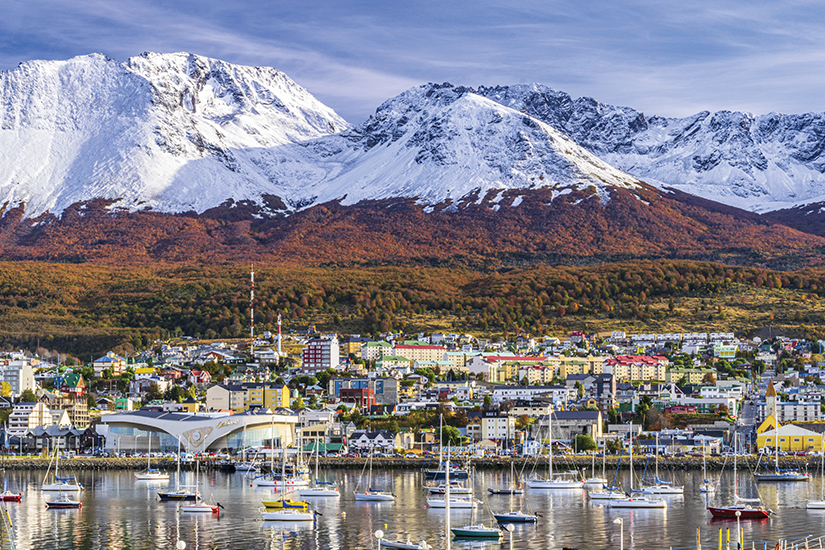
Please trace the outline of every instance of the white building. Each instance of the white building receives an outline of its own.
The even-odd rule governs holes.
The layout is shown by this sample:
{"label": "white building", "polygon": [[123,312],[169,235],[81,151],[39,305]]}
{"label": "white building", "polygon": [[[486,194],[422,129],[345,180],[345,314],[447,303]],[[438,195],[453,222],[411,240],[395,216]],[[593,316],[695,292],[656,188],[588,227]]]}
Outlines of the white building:
{"label": "white building", "polygon": [[26,360],[9,361],[11,362],[0,370],[1,382],[6,382],[10,385],[12,397],[19,397],[26,389],[35,390],[36,386],[34,373],[30,363]]}
{"label": "white building", "polygon": [[337,337],[330,338],[318,338],[310,340],[302,352],[302,372],[308,375],[314,374],[318,372],[337,367],[340,363],[339,350],[339,343]]}
{"label": "white building", "polygon": [[51,411],[44,403],[27,402],[23,402],[16,405],[9,417],[9,425],[8,432],[12,435],[21,435],[38,426],[48,426],[53,423],[53,419]]}
{"label": "white building", "polygon": [[570,401],[574,401],[578,396],[576,388],[569,388],[562,386],[497,386],[493,389],[492,398],[492,402],[497,405],[506,400],[514,401],[519,400],[527,400],[531,401],[543,397],[547,397],[551,398],[554,404],[561,404],[566,405]]}

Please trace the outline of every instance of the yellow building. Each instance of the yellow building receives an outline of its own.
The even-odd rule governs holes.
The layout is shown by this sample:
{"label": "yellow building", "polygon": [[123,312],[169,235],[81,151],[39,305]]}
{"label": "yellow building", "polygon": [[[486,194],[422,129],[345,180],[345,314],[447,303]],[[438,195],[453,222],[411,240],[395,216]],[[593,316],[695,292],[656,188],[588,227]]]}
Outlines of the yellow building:
{"label": "yellow building", "polygon": [[201,403],[190,397],[184,401],[180,404],[180,408],[181,412],[196,413],[200,412]]}
{"label": "yellow building", "polygon": [[676,383],[683,377],[686,379],[688,384],[692,384],[694,385],[701,384],[707,374],[715,374],[714,369],[701,369],[697,368],[693,369],[686,369],[672,368],[666,372],[666,376],[665,381],[669,383]]}
{"label": "yellow building", "polygon": [[266,408],[271,408],[282,407],[289,408],[291,405],[291,397],[289,388],[285,385],[280,386],[273,386],[264,390],[263,405]]}
{"label": "yellow building", "polygon": [[760,449],[767,449],[772,450],[776,448],[778,439],[778,447],[780,451],[823,451],[822,440],[823,438],[821,434],[793,425],[785,425],[775,429],[767,430],[762,433],[757,435],[757,447]]}

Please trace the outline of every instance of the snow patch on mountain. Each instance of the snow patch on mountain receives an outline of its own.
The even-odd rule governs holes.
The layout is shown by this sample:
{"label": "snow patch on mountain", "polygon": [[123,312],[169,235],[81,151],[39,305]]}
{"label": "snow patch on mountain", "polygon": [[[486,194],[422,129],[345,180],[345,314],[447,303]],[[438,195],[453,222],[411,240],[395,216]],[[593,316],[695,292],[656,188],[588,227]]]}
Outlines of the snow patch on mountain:
{"label": "snow patch on mountain", "polygon": [[606,105],[589,98],[572,99],[569,95],[538,84],[505,87],[479,88],[477,94],[546,122],[604,161],[647,182],[661,187],[670,186],[688,193],[754,211],[766,211],[825,200],[825,112],[799,115],[770,114],[755,116],[748,113],[724,111],[713,113],[705,111],[686,118],[649,117],[631,108]]}

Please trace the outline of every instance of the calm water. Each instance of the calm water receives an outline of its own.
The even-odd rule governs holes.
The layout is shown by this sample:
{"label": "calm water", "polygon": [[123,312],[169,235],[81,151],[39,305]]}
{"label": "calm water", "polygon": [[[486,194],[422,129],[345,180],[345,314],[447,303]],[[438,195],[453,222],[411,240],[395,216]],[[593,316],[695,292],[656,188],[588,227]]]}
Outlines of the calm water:
{"label": "calm water", "polygon": [[[174,485],[166,482],[134,482],[132,471],[80,472],[79,479],[86,487],[81,510],[47,510],[40,486],[42,472],[7,471],[9,488],[26,492],[22,503],[7,503],[18,549],[173,549],[179,537],[190,550],[271,549],[342,550],[377,547],[372,533],[381,528],[394,540],[397,535],[417,541],[425,539],[436,549],[444,548],[445,511],[427,510],[421,475],[418,471],[402,470],[377,473],[372,485],[377,488],[392,488],[398,499],[393,503],[356,503],[352,495],[361,474],[357,470],[329,472],[341,482],[341,499],[316,499],[316,509],[322,514],[316,525],[286,525],[259,520],[260,499],[274,496],[273,489],[254,489],[242,474],[213,472],[201,475],[201,492],[207,498],[211,496],[227,508],[218,516],[176,512],[177,504],[157,501],[157,491]],[[525,508],[544,516],[537,525],[515,527],[513,547],[518,549],[577,548],[619,548],[619,527],[611,522],[616,517],[624,518],[624,548],[652,549],[695,547],[696,529],[700,527],[703,545],[716,545],[719,527],[735,529],[735,522],[712,520],[705,509],[706,497],[699,492],[701,472],[676,472],[672,476],[677,483],[686,485],[684,496],[665,496],[669,504],[668,510],[620,511],[587,501],[583,491],[568,492],[527,490],[525,495],[515,498]],[[825,534],[825,511],[811,512],[803,509],[808,498],[821,499],[819,476],[809,483],[759,484],[759,489],[768,507],[779,513],[770,520],[758,522],[742,522],[748,547],[752,541]],[[507,511],[510,496],[487,496],[486,487],[507,487],[508,472],[479,471],[474,477],[475,496],[484,502],[476,512],[452,511],[452,526],[491,521],[490,510]],[[732,502],[732,474],[723,473],[721,489],[710,502],[724,504]],[[508,548],[506,537],[501,544],[453,542],[454,547]],[[745,474],[740,481],[740,494],[752,497],[755,486]],[[194,473],[183,473],[183,483],[194,483]]]}

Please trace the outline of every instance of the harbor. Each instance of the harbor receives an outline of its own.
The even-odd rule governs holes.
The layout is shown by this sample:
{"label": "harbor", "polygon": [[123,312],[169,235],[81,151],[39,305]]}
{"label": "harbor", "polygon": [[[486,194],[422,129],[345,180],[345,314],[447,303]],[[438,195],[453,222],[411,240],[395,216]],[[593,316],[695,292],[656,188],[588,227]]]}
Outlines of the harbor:
{"label": "harbor", "polygon": [[[133,478],[146,461],[131,470],[84,469],[73,472],[84,487],[81,509],[53,510],[45,508],[46,495],[40,488],[43,472],[7,469],[8,488],[24,493],[21,502],[4,502],[17,550],[48,548],[129,548],[135,550],[173,548],[182,540],[188,549],[230,550],[254,548],[331,549],[377,548],[376,531],[382,531],[386,540],[425,540],[433,549],[445,548],[446,510],[428,507],[424,475],[414,468],[375,468],[371,485],[392,491],[396,498],[391,502],[357,502],[353,496],[362,479],[362,468],[346,468],[325,472],[340,490],[340,498],[306,498],[317,515],[315,521],[299,522],[263,521],[258,511],[262,500],[297,496],[267,487],[255,487],[246,474],[201,469],[198,486],[203,498],[223,506],[218,514],[200,514],[178,511],[178,503],[158,501],[158,493],[174,486],[175,481],[141,482]],[[661,495],[669,506],[660,510],[618,510],[603,502],[588,500],[586,490],[526,490],[515,496],[488,494],[488,488],[506,488],[510,483],[510,470],[477,469],[468,482],[480,504],[474,509],[451,510],[451,526],[476,524],[495,525],[491,514],[509,510],[512,502],[525,511],[541,515],[536,523],[514,525],[512,549],[578,548],[630,548],[651,550],[677,548],[717,547],[720,534],[731,537],[730,548],[736,548],[736,520],[714,520],[705,508],[715,503],[733,500],[733,472],[711,472],[708,477],[718,488],[715,494],[700,493],[701,471],[672,470],[672,483],[685,487],[682,495]],[[758,494],[774,514],[767,520],[741,522],[744,548],[762,548],[765,541],[799,540],[808,535],[817,538],[825,526],[825,511],[805,510],[806,501],[820,498],[820,473],[814,473],[810,483],[757,483],[740,472],[739,493],[750,498]],[[510,532],[504,531],[500,541],[451,541],[454,548],[508,548]],[[181,484],[195,485],[197,473],[193,471],[181,472]],[[616,484],[629,487],[628,470],[619,471]]]}

